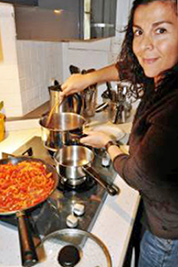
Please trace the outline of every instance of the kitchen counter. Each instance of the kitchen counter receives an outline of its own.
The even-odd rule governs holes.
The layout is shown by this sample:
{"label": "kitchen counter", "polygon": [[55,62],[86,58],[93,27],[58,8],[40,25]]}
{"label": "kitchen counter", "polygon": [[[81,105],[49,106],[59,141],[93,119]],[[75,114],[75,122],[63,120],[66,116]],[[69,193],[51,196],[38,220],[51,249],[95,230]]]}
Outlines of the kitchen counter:
{"label": "kitchen counter", "polygon": [[[115,183],[120,188],[120,192],[118,196],[110,196],[108,195],[92,229],[92,233],[102,240],[108,249],[111,256],[113,267],[122,267],[134,222],[140,198],[138,192],[128,186],[118,174],[115,179]],[[34,136],[40,136],[41,133],[38,124],[38,120],[32,120],[31,122],[27,120],[26,122],[16,122],[14,125],[13,122],[6,126],[7,131],[5,140],[0,143],[0,157],[2,152],[11,153]],[[2,222],[0,222],[0,266],[16,267],[21,266],[20,248],[19,247],[18,230],[14,227],[8,227]],[[125,124],[125,130],[123,125],[121,126],[122,130],[130,131],[130,124]],[[44,262],[44,265],[39,265],[48,267]]]}

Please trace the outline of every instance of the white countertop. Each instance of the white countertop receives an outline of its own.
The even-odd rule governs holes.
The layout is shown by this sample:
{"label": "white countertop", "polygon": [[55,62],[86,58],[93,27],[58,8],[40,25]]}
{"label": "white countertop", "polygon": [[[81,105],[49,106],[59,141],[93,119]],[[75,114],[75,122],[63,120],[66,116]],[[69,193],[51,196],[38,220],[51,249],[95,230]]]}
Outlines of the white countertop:
{"label": "white countertop", "polygon": [[[119,186],[120,190],[120,195],[112,197],[108,195],[93,227],[91,232],[102,240],[108,249],[111,256],[113,267],[122,267],[130,236],[132,229],[140,198],[138,192],[128,186],[118,174],[115,180],[115,184]],[[21,266],[20,248],[19,247],[18,230],[14,227],[7,227],[4,223],[0,222],[0,266],[18,267]],[[0,143],[0,157],[2,152],[11,153],[34,136],[40,136],[41,132],[37,121],[33,120],[30,124],[29,121],[17,123],[15,123],[17,127],[13,126],[13,122],[7,126],[8,131],[5,140]],[[130,125],[125,125],[129,130]],[[39,265],[47,267],[47,265]],[[124,125],[122,125],[122,130]],[[18,129],[20,130],[13,130]]]}

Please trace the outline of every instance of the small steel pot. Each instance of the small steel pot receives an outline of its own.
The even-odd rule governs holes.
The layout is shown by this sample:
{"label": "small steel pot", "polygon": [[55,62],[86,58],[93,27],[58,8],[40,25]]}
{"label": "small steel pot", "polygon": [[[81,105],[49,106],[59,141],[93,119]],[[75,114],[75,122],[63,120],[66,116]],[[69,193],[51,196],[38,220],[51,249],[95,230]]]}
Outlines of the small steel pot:
{"label": "small steel pot", "polygon": [[89,175],[95,180],[104,188],[105,188],[110,195],[115,195],[119,193],[119,188],[113,184],[110,184],[102,179],[98,173],[93,169],[91,165],[94,160],[94,152],[90,149],[87,147],[80,145],[74,145],[70,146],[65,146],[58,150],[54,157],[55,160],[57,164],[57,170],[60,175],[61,176],[66,178],[68,184],[74,186],[82,184],[85,181],[87,173]]}
{"label": "small steel pot", "polygon": [[81,184],[85,180],[86,174],[83,169],[83,167],[87,165],[91,167],[91,163],[94,159],[94,155],[93,151],[86,147],[77,145],[74,145],[70,146],[64,146],[63,148],[59,149],[55,155],[55,159],[57,163],[58,168],[58,172],[59,172],[61,176],[67,178],[68,184],[73,185],[73,186]]}
{"label": "small steel pot", "polygon": [[41,136],[44,146],[49,150],[53,152],[55,152],[64,145],[70,145],[74,143],[82,135],[83,131],[83,126],[85,122],[85,119],[81,116],[75,113],[69,113],[65,112],[63,113],[54,113],[51,118],[50,122],[47,125],[48,119],[48,114],[47,114],[41,118],[39,122],[41,126]]}

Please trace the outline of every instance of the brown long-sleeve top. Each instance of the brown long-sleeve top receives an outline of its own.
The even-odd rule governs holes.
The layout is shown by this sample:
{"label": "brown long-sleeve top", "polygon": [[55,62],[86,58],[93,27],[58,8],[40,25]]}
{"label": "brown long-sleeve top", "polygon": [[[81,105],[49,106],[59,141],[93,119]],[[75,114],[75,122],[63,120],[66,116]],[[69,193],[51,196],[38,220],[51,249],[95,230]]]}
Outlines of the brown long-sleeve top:
{"label": "brown long-sleeve top", "polygon": [[168,94],[154,104],[134,120],[129,142],[130,148],[129,155],[122,154],[116,157],[113,163],[115,169],[128,184],[139,191],[143,199],[146,221],[147,226],[152,233],[160,237],[174,239],[178,238],[178,88],[168,93]]}

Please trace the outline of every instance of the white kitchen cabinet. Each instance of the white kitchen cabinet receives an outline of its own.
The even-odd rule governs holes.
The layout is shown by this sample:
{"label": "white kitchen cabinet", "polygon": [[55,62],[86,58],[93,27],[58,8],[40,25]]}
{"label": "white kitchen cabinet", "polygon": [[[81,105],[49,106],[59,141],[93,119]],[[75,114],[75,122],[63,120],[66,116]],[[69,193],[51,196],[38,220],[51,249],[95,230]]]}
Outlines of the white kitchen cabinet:
{"label": "white kitchen cabinet", "polygon": [[111,49],[110,58],[110,62],[112,62],[116,60],[120,51],[121,47],[125,34],[123,31],[127,25],[131,7],[132,7],[132,4],[133,0],[124,0],[126,1],[121,0],[117,0],[116,26],[116,30],[115,37],[111,38]]}
{"label": "white kitchen cabinet", "polygon": [[[84,69],[87,70],[92,68],[97,69],[101,68],[109,64],[110,54],[111,37],[107,39],[87,42],[75,42],[63,43],[63,81],[70,76],[69,68],[70,64],[76,66],[82,70]],[[106,89],[106,85],[104,84],[97,87],[99,88],[98,99],[98,103],[102,103],[101,97],[101,93]]]}

